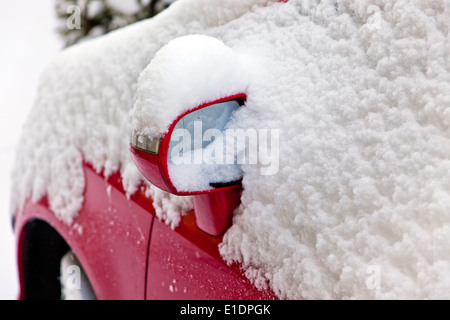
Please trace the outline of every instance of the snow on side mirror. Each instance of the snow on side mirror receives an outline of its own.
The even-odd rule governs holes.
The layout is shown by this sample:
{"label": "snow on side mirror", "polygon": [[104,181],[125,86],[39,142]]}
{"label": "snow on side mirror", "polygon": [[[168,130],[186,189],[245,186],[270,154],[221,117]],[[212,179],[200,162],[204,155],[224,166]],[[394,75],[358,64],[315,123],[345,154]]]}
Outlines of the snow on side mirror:
{"label": "snow on side mirror", "polygon": [[130,148],[134,160],[143,175],[156,186],[175,195],[192,195],[223,191],[239,185],[242,179],[242,170],[236,160],[236,151],[234,147],[234,140],[227,144],[225,130],[228,123],[234,114],[245,103],[245,94],[240,94],[201,105],[182,114],[170,125],[168,131],[164,136],[151,139],[143,135],[135,134],[131,137]]}
{"label": "snow on side mirror", "polygon": [[227,149],[225,129],[231,117],[244,103],[245,95],[238,95],[198,107],[180,116],[169,129],[170,142],[168,147],[167,164],[169,177],[177,191],[186,192],[202,192],[239,184],[242,179],[242,172],[240,166],[236,163],[234,153],[234,144],[231,145],[232,150],[228,150],[231,155],[227,157]]}
{"label": "snow on side mirror", "polygon": [[244,104],[245,95],[240,94],[235,96],[199,106],[181,115],[171,124],[167,133],[161,138],[149,139],[144,136],[133,136],[130,145],[130,150],[134,161],[141,173],[154,185],[164,190],[177,195],[193,195],[197,222],[200,229],[212,235],[220,235],[231,222],[233,210],[239,205],[241,188],[242,172],[240,166],[236,161],[233,150],[229,153],[234,156],[227,158],[227,153],[225,129],[234,112]]}
{"label": "snow on side mirror", "polygon": [[241,60],[235,52],[215,38],[197,35],[190,35],[173,40],[159,51],[145,70],[141,74],[138,85],[138,98],[133,111],[133,132],[130,144],[130,149],[133,160],[144,177],[161,189],[176,195],[193,195],[197,224],[200,229],[212,235],[220,235],[231,223],[233,211],[240,203],[242,172],[240,165],[236,163],[235,150],[228,150],[225,133],[227,125],[237,110],[245,104],[247,83]]}

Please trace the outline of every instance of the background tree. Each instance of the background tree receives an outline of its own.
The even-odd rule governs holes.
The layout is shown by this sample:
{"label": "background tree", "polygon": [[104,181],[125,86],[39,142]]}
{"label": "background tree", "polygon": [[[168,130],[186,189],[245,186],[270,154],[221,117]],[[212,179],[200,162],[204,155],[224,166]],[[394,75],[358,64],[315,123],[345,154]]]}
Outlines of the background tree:
{"label": "background tree", "polygon": [[[66,47],[84,40],[107,33],[111,31],[129,24],[148,18],[152,17],[169,6],[174,0],[55,0],[56,3],[55,7],[57,16],[59,23],[57,30],[64,40],[64,43]],[[72,19],[75,12],[67,9],[74,5],[77,6],[77,11],[79,11],[79,28],[69,28],[67,23],[68,19]]]}

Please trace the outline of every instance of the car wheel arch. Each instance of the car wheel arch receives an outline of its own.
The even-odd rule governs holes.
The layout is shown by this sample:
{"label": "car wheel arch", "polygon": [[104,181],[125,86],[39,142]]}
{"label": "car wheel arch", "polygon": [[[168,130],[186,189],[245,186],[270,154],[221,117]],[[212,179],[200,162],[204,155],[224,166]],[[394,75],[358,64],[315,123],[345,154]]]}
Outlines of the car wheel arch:
{"label": "car wheel arch", "polygon": [[39,218],[33,218],[24,225],[20,235],[18,248],[19,248],[18,260],[19,270],[19,279],[21,283],[21,288],[20,299],[27,300],[57,300],[61,299],[61,284],[60,280],[61,272],[61,260],[65,254],[72,250],[68,243],[56,228],[46,221]]}

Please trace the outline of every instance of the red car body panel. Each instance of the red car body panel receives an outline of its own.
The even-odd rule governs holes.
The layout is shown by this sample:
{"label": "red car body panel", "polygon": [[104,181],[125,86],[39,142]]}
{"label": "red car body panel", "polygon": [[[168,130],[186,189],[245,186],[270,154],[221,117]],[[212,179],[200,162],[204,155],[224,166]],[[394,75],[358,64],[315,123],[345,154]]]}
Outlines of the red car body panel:
{"label": "red car body panel", "polygon": [[84,169],[86,185],[85,192],[85,200],[81,211],[70,227],[59,220],[49,208],[48,201],[44,199],[37,203],[28,202],[16,216],[16,231],[18,242],[18,253],[19,275],[21,291],[25,290],[22,269],[22,242],[24,238],[24,226],[33,219],[40,219],[49,223],[65,240],[80,261],[99,299],[144,299],[149,238],[152,223],[154,216],[150,199],[140,197],[138,192],[132,199],[139,198],[139,201],[128,200],[121,186],[120,178],[118,173],[107,180],[102,176],[96,173],[91,166],[84,165]]}
{"label": "red car body panel", "polygon": [[174,231],[158,220],[155,220],[153,227],[150,251],[148,275],[147,295],[149,299],[206,299],[210,300],[229,299],[266,300],[275,298],[274,293],[267,291],[260,291],[253,286],[248,279],[243,276],[237,265],[227,266],[221,258],[218,249],[218,245],[223,237],[214,237],[200,230],[196,224],[194,213],[190,212],[183,220],[181,224]]}
{"label": "red car body panel", "polygon": [[214,237],[198,229],[193,210],[185,216],[174,231],[156,218],[151,199],[146,198],[144,186],[128,199],[122,185],[120,174],[118,173],[106,179],[89,165],[83,164],[86,185],[84,206],[70,227],[60,221],[50,209],[46,198],[36,203],[30,201],[17,213],[15,227],[17,238],[19,276],[21,287],[19,298],[24,297],[25,284],[23,270],[22,248],[27,223],[35,219],[43,220],[53,227],[65,240],[80,261],[89,279],[98,299],[267,299],[275,299],[275,295],[270,291],[260,291],[254,287],[237,266],[227,266],[220,256],[218,248],[223,236]]}

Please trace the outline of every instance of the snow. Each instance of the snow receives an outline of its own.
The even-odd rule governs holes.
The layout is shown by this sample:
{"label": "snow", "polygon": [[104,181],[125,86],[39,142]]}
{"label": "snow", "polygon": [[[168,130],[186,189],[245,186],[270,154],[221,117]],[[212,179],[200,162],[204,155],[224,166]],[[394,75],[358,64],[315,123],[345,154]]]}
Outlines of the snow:
{"label": "snow", "polygon": [[216,38],[200,35],[188,35],[172,40],[158,52],[139,77],[137,92],[137,100],[133,110],[133,130],[138,134],[143,134],[150,137],[159,136],[167,132],[170,124],[181,114],[202,104],[237,94],[247,92],[248,78],[245,73],[245,60]]}
{"label": "snow", "polygon": [[193,208],[192,198],[186,196],[182,197],[178,197],[174,195],[165,192],[158,188],[154,188],[148,187],[145,194],[153,200],[153,205],[155,209],[156,216],[163,221],[173,229],[178,225],[181,219],[182,215],[190,210],[194,209]]}
{"label": "snow", "polygon": [[[263,1],[179,0],[152,20],[144,21],[67,50],[52,63],[43,75],[38,96],[19,144],[22,149],[15,168],[14,205],[19,208],[29,196],[36,200],[48,193],[51,207],[58,217],[69,224],[75,219],[83,201],[84,178],[80,171],[82,157],[107,176],[117,170],[121,171],[125,189],[131,195],[144,180],[130,159],[127,143],[133,128],[150,135],[163,133],[174,114],[163,102],[177,103],[177,112],[246,88],[247,102],[232,124],[232,128],[274,129],[280,132],[280,171],[274,175],[261,175],[260,165],[244,164],[242,204],[235,214],[233,224],[225,235],[219,251],[228,263],[240,263],[248,277],[260,288],[271,287],[279,297],[288,299],[447,298],[450,291],[450,129],[450,98],[449,51],[450,9],[447,1],[296,1],[265,7],[252,6]],[[172,52],[178,60],[182,51],[193,52],[193,67],[177,65],[190,74],[183,74],[173,83],[163,81],[161,91],[154,90],[149,69],[158,50],[175,38],[180,52]],[[149,185],[148,194],[152,196],[157,215],[174,228],[191,203],[189,197],[174,197]],[[195,55],[195,49],[181,35],[202,34],[222,41],[203,40],[221,52],[220,57],[235,67],[241,67],[240,57],[246,57],[241,78],[214,62],[214,56]],[[210,70],[201,64],[232,76],[213,80],[214,86],[208,85]],[[177,60],[167,61],[160,57],[169,75],[175,75]],[[141,107],[146,116],[133,124],[131,109]],[[158,103],[158,113],[146,108],[153,103]]]}
{"label": "snow", "polygon": [[[187,35],[173,40],[159,50],[150,63],[141,74],[138,81],[137,100],[133,109],[133,135],[146,135],[150,139],[163,136],[179,115],[203,104],[246,92],[249,80],[245,73],[247,57],[239,55],[216,38],[200,35]],[[224,182],[240,180],[242,173],[239,166],[219,160],[216,165],[209,164],[220,158],[211,156],[214,152],[209,151],[219,145],[219,140],[222,141],[222,159],[226,148],[222,133],[234,110],[240,106],[234,101],[214,105],[192,112],[181,119],[174,128],[169,149],[169,172],[172,182],[179,191],[195,191],[211,189],[210,182]],[[197,144],[204,145],[205,133],[211,133],[212,128],[218,130],[217,138],[220,134],[222,139],[217,139],[204,150],[200,148],[194,150]],[[195,121],[199,116],[203,121]],[[182,122],[187,127],[181,127]],[[177,153],[174,157],[171,153]]]}
{"label": "snow", "polygon": [[[140,74],[160,48],[174,38],[190,33],[196,33],[228,22],[245,13],[258,3],[265,4],[266,0],[230,1],[223,5],[220,0],[209,1],[205,0],[195,1],[175,1],[169,10],[164,11],[153,19],[140,22],[110,33],[99,39],[72,46],[58,56],[42,75],[41,83],[35,104],[25,123],[26,130],[18,143],[22,146],[14,168],[12,211],[19,208],[30,198],[36,201],[48,194],[50,207],[57,217],[69,225],[76,217],[83,204],[84,178],[82,171],[82,160],[91,163],[98,172],[103,172],[106,177],[119,170],[122,174],[125,191],[132,195],[144,180],[131,159],[128,148],[131,131],[130,111],[136,100],[137,82]],[[162,199],[154,199],[154,205],[168,203],[164,199],[176,199],[166,193],[153,192]],[[186,199],[179,198],[180,208],[185,208]],[[162,207],[155,212],[164,212]]]}
{"label": "snow", "polygon": [[264,9],[235,21],[215,32],[228,45],[254,55],[263,67],[249,84],[247,106],[241,110],[238,127],[280,128],[280,173],[272,176],[261,176],[255,166],[243,166],[244,173],[242,203],[220,247],[222,256],[230,263],[241,262],[247,274],[260,288],[268,284],[279,297],[290,299],[353,299],[376,298],[401,299],[448,298],[450,290],[450,160],[450,136],[449,123],[450,98],[449,49],[450,9],[446,1],[378,1],[378,10],[368,9],[374,3],[367,1],[340,1],[337,6],[332,2],[292,1],[276,10]]}
{"label": "snow", "polygon": [[60,45],[54,31],[56,22],[53,16],[53,0],[39,1],[23,1],[0,1],[0,37],[2,41],[2,50],[0,50],[0,62],[1,66],[0,81],[0,95],[2,99],[2,106],[0,110],[0,182],[0,244],[0,255],[1,259],[0,270],[0,300],[16,299],[18,295],[18,284],[16,264],[15,236],[12,231],[10,205],[10,195],[11,171],[14,161],[14,150],[18,142],[24,118],[34,100],[39,76],[50,59],[59,49]]}

